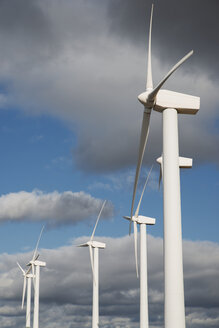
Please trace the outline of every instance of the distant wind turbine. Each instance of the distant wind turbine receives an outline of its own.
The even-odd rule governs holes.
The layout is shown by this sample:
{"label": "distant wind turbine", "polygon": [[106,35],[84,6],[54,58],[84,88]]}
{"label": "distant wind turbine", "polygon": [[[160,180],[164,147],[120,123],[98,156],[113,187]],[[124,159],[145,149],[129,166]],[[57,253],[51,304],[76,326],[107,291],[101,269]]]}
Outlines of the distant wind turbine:
{"label": "distant wind turbine", "polygon": [[29,266],[29,272],[32,268],[32,270],[34,285],[34,311],[33,324],[33,328],[39,328],[39,293],[40,273],[40,267],[45,267],[46,265],[46,263],[38,260],[39,257],[38,250],[39,243],[42,235],[43,229],[44,231],[44,225],[41,231],[37,242],[36,247],[34,251],[31,261],[26,265]]}
{"label": "distant wind turbine", "polygon": [[99,326],[99,248],[103,249],[107,246],[105,245],[107,244],[96,241],[93,240],[96,229],[98,223],[103,209],[105,205],[106,201],[104,201],[98,216],[96,222],[93,232],[89,241],[83,244],[78,245],[78,247],[89,247],[90,260],[91,264],[93,279],[93,297],[92,318],[92,328],[98,328]]}
{"label": "distant wind turbine", "polygon": [[[27,296],[26,303],[26,328],[30,328],[31,326],[31,279],[33,278],[33,274],[28,271],[30,271],[29,269],[26,271],[22,268],[18,262],[17,263],[17,264],[21,271],[23,275],[24,279],[23,286],[22,300],[22,304],[21,306],[23,310],[24,305],[25,295],[26,294]],[[26,293],[26,289],[27,290],[27,294]]]}
{"label": "distant wind turbine", "polygon": [[178,62],[158,84],[155,88],[153,87],[151,57],[151,33],[152,27],[153,5],[152,5],[149,34],[148,55],[147,74],[146,91],[142,93],[138,96],[138,100],[144,105],[144,110],[141,133],[138,160],[136,170],[131,209],[131,218],[133,215],[133,210],[138,180],[148,136],[150,119],[152,109],[163,114],[163,151],[162,160],[163,182],[164,230],[164,260],[165,300],[164,310],[165,318],[165,328],[185,328],[185,310],[184,297],[183,274],[182,245],[181,218],[181,204],[180,187],[179,164],[178,127],[178,114],[196,114],[200,107],[200,98],[193,96],[176,92],[160,89],[163,85],[173,73],[177,69],[194,53],[191,51]]}
{"label": "distant wind turbine", "polygon": [[135,254],[136,272],[138,278],[138,265],[137,242],[137,224],[141,225],[140,226],[140,328],[149,328],[148,307],[148,292],[147,269],[147,240],[146,225],[155,225],[155,220],[156,219],[140,215],[139,214],[140,207],[144,192],[153,167],[151,167],[144,186],[142,192],[135,214],[132,218],[127,216],[123,217],[128,220],[132,223],[133,221],[134,229],[134,240]]}

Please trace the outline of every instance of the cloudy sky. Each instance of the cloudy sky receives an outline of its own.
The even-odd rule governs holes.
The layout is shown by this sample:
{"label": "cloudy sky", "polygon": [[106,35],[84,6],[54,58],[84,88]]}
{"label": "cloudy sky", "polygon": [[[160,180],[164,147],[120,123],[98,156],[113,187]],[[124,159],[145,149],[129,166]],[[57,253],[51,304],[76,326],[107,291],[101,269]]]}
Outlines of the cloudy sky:
{"label": "cloudy sky", "polygon": [[[91,271],[87,249],[79,249],[73,246],[88,239],[102,203],[106,199],[107,203],[95,234],[108,246],[100,255],[100,326],[118,328],[139,326],[139,283],[135,275],[133,240],[128,234],[128,224],[121,216],[129,215],[143,108],[136,97],[145,90],[147,41],[151,1],[113,0],[9,0],[0,0],[0,147],[1,151],[0,170],[1,174],[0,195],[0,327],[24,327],[25,315],[20,307],[22,286],[22,276],[15,264],[17,260],[24,266],[30,258],[42,225],[47,224],[41,242],[41,259],[47,261],[47,267],[42,271],[40,324],[46,328],[78,328],[91,326],[91,298],[92,294]],[[153,78],[155,85],[180,58],[193,49],[195,54],[166,82],[165,88],[201,97],[201,108],[196,116],[179,116],[180,155],[193,158],[193,169],[181,171],[182,211],[184,250],[186,317],[188,328],[215,328],[219,326],[219,224],[218,220],[219,170],[219,100],[218,87],[219,75],[218,16],[219,4],[217,0],[203,1],[193,1],[155,0],[152,39],[152,57]],[[159,167],[155,164],[142,204],[141,214],[157,218],[156,225],[148,229],[150,327],[163,328],[163,278],[162,255],[163,222],[162,209],[162,189],[158,191]],[[148,171],[162,151],[162,114],[153,111],[149,138],[139,184],[141,189]]]}

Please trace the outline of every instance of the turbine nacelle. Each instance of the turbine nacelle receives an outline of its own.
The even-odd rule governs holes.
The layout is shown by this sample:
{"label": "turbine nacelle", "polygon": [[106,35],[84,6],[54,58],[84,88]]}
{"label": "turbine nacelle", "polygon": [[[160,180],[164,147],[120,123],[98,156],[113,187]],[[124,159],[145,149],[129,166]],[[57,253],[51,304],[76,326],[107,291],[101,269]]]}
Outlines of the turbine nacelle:
{"label": "turbine nacelle", "polygon": [[142,224],[153,225],[156,223],[156,219],[154,218],[144,216],[140,215],[139,216],[135,217],[137,216],[133,216],[131,219],[129,216],[124,216],[124,218],[130,221],[137,222],[138,224]]}
{"label": "turbine nacelle", "polygon": [[[193,160],[192,158],[181,157],[180,155],[179,160],[179,167],[182,168],[192,168]],[[163,161],[162,156],[158,158],[157,157],[156,162],[162,166],[163,165]]]}
{"label": "turbine nacelle", "polygon": [[152,90],[143,92],[138,96],[138,100],[145,106],[145,112],[146,112],[150,113],[153,108],[156,111],[161,112],[165,109],[168,108],[172,108],[176,109],[179,114],[196,114],[200,107],[200,98],[198,97],[172,91],[168,90],[160,89],[157,94],[155,98],[151,94]]}
{"label": "turbine nacelle", "polygon": [[88,246],[95,248],[102,248],[102,249],[106,248],[106,244],[101,242],[95,241],[91,241],[91,240],[83,244],[78,245],[77,247],[90,247]]}
{"label": "turbine nacelle", "polygon": [[46,266],[46,262],[44,262],[36,260],[35,262],[34,260],[34,264],[37,266],[40,266],[45,267]]}
{"label": "turbine nacelle", "polygon": [[26,274],[26,277],[29,278],[35,278],[35,275],[31,274],[33,273],[30,273]]}
{"label": "turbine nacelle", "polygon": [[172,108],[176,109],[179,114],[191,114],[195,115],[198,111],[200,107],[200,98],[195,96],[190,95],[176,92],[168,90],[160,89],[156,97],[155,103],[153,109],[156,111],[161,112],[165,109],[168,108]]}
{"label": "turbine nacelle", "polygon": [[46,266],[46,262],[44,262],[36,260],[32,260],[26,265],[29,266],[33,266],[31,265],[40,266]]}

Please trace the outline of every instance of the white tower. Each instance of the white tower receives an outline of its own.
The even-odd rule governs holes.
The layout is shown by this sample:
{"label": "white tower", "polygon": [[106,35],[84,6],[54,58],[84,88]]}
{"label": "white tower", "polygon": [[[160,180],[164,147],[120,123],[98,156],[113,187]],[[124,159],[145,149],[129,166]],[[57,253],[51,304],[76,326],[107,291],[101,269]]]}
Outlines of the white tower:
{"label": "white tower", "polygon": [[43,226],[40,233],[32,258],[27,265],[30,268],[26,271],[29,273],[31,269],[32,271],[34,287],[34,305],[33,324],[33,328],[39,328],[39,291],[40,273],[40,267],[45,267],[46,265],[46,263],[38,260],[39,256],[39,254],[37,254],[38,250],[38,246],[42,235],[43,229],[44,231],[44,226]]}
{"label": "white tower", "polygon": [[35,271],[35,285],[34,302],[34,307],[33,324],[33,328],[39,328],[39,292],[40,274],[40,267],[45,267],[46,265],[46,263],[41,261],[36,260],[32,262],[33,261],[29,262],[34,265],[36,270]]}

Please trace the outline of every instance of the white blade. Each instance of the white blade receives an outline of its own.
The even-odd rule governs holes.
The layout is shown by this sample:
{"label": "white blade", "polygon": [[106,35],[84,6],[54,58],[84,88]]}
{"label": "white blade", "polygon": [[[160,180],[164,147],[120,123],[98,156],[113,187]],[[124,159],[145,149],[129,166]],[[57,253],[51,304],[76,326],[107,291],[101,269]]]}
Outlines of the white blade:
{"label": "white blade", "polygon": [[122,217],[130,221],[131,220],[132,221],[130,217],[128,216],[124,216]]}
{"label": "white blade", "polygon": [[33,277],[33,281],[34,291],[35,289],[35,269],[34,264],[31,264],[32,271]]}
{"label": "white blade", "polygon": [[24,277],[23,291],[22,298],[22,303],[21,307],[23,310],[24,305],[24,301],[26,289],[26,279],[27,279],[25,275]]}
{"label": "white blade", "polygon": [[152,26],[153,10],[153,3],[152,6],[151,11],[150,24],[149,35],[148,50],[148,54],[147,71],[147,75],[146,90],[149,89],[153,89],[152,73],[151,56],[151,38]]}
{"label": "white blade", "polygon": [[163,170],[163,156],[162,154],[162,159],[160,164],[160,168],[159,181],[159,189],[160,191],[161,180],[162,182]]}
{"label": "white blade", "polygon": [[76,245],[76,247],[88,247],[88,243],[86,243],[82,244]]}
{"label": "white blade", "polygon": [[40,254],[37,254],[36,258],[35,256],[35,261],[39,258]]}
{"label": "white blade", "polygon": [[105,200],[102,205],[101,209],[97,218],[97,220],[92,234],[91,237],[90,241],[92,241],[94,236],[97,225],[100,218],[101,214],[106,202],[106,200]]}
{"label": "white blade", "polygon": [[29,267],[27,271],[26,270],[26,275],[29,274],[30,271],[32,267],[30,264]]}
{"label": "white blade", "polygon": [[138,268],[138,260],[137,245],[137,233],[138,235],[137,228],[137,222],[135,221],[133,222],[134,226],[134,244],[135,252],[135,256],[136,270],[137,278],[139,277]]}
{"label": "white blade", "polygon": [[43,226],[40,233],[36,246],[33,256],[32,260],[35,260],[36,259],[36,255],[38,248],[39,244],[42,234],[43,231],[45,226]]}
{"label": "white blade", "polygon": [[92,247],[93,246],[89,245],[90,260],[91,263],[92,273],[94,284],[95,282],[94,269],[93,256]]}
{"label": "white blade", "polygon": [[160,169],[159,180],[159,191],[160,189],[161,182],[162,178],[162,170],[160,165]]}
{"label": "white blade", "polygon": [[22,272],[24,275],[25,273],[25,272],[18,262],[16,262],[18,266]]}
{"label": "white blade", "polygon": [[135,213],[135,217],[138,217],[140,207],[144,192],[149,179],[151,173],[153,168],[153,165],[152,165],[150,170],[148,174],[143,188],[139,202]]}
{"label": "white blade", "polygon": [[152,92],[148,96],[150,100],[154,100],[158,92],[166,81],[173,73],[176,70],[193,54],[193,50],[186,55],[174,66],[173,67],[163,79],[157,86],[158,87],[154,88]]}
{"label": "white blade", "polygon": [[[137,186],[141,167],[144,153],[148,137],[149,131],[150,116],[151,114],[150,112],[148,113],[144,111],[142,124],[140,141],[139,150],[138,160],[136,170],[134,185],[132,202],[131,209],[131,219],[133,215],[134,202],[135,200]],[[131,233],[131,223],[130,221],[129,234]]]}

